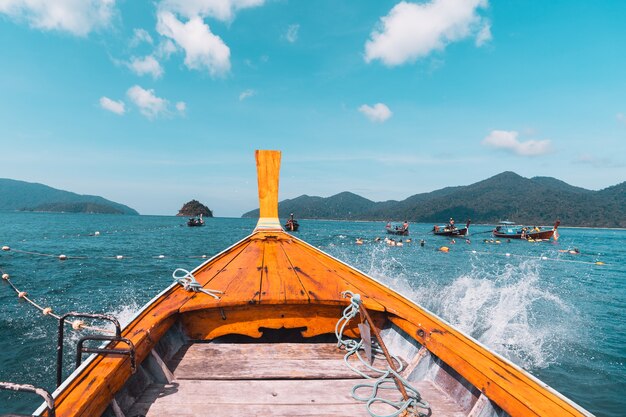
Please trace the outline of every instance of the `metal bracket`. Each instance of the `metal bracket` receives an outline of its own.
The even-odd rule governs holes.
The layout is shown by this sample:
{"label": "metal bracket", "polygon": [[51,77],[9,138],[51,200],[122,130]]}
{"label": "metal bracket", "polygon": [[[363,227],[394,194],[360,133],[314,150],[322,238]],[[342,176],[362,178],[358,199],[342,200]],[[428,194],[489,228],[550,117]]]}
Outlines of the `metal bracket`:
{"label": "metal bracket", "polygon": [[[61,385],[62,381],[63,361],[64,328],[65,322],[68,317],[86,318],[98,319],[111,322],[115,327],[115,336],[96,335],[86,336],[81,338],[78,343],[77,355],[77,367],[81,364],[82,353],[117,354],[126,355],[130,356],[132,373],[136,371],[135,354],[135,349],[133,343],[128,339],[121,337],[121,327],[119,322],[114,316],[100,314],[71,312],[61,316],[59,322],[57,352],[57,387]],[[82,347],[83,343],[88,340],[98,340],[116,342],[122,342],[129,345],[129,349],[109,349]]]}
{"label": "metal bracket", "polygon": [[[136,371],[136,367],[135,348],[133,343],[129,339],[115,336],[97,335],[93,335],[91,336],[85,336],[79,339],[77,344],[76,363],[76,368],[80,367],[82,360],[82,354],[86,353],[109,354],[126,355],[130,357],[131,364],[131,368],[133,375]],[[92,341],[106,341],[126,343],[129,347],[128,349],[100,348],[82,347],[85,341]]]}

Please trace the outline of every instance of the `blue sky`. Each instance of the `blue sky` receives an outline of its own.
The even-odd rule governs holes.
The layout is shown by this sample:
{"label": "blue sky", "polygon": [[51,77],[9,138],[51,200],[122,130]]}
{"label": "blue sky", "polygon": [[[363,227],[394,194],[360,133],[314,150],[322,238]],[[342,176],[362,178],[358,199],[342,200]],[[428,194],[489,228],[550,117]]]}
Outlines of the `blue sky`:
{"label": "blue sky", "polygon": [[195,197],[212,208],[217,216],[237,216],[257,206],[254,149],[282,149],[281,200],[304,194],[326,196],[349,190],[374,200],[399,199],[451,185],[467,185],[509,169],[525,176],[553,176],[578,186],[600,189],[626,180],[626,9],[622,1],[552,1],[434,0],[422,2],[374,1],[198,0],[121,1],[117,0],[0,0],[0,177],[36,182],[80,193],[100,195],[136,208],[143,214],[175,214],[183,203]]}

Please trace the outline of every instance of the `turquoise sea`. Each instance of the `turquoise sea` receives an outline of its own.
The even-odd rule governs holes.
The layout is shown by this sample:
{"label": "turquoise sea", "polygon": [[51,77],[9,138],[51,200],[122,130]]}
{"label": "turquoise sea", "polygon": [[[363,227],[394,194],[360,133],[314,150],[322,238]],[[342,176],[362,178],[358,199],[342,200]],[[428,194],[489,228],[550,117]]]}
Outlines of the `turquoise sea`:
{"label": "turquoise sea", "polygon": [[[297,236],[386,283],[524,368],[598,416],[626,416],[626,230],[561,228],[558,242],[531,243],[523,241],[485,243],[490,226],[472,226],[469,245],[463,238],[451,245],[450,240],[427,234],[433,225],[411,224],[411,242],[399,248],[372,241],[376,237],[384,237],[384,224],[372,222],[302,221]],[[10,246],[12,251],[0,251],[0,270],[10,275],[13,283],[40,304],[51,307],[58,313],[75,311],[115,314],[124,324],[146,302],[172,282],[171,273],[177,268],[193,269],[203,261],[202,255],[210,257],[249,234],[255,225],[254,219],[209,218],[204,228],[187,228],[183,218],[160,216],[129,216],[29,213],[0,213],[0,246]],[[57,322],[19,300],[7,283],[0,283],[0,380],[33,384],[53,390],[55,381]],[[0,393],[0,413],[32,413],[40,400],[28,394]],[[67,343],[66,375],[71,371],[74,352]],[[451,248],[449,254],[436,251],[442,244]],[[576,255],[560,251],[574,248],[581,251]],[[355,238],[364,238],[364,245],[355,245]],[[66,254],[70,259],[59,261],[58,254]]]}

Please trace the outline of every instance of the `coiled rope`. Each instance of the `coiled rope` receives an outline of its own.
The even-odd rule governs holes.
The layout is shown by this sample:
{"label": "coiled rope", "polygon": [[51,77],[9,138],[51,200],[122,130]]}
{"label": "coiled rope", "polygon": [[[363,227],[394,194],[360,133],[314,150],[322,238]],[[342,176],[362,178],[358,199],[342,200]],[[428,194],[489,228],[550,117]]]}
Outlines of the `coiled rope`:
{"label": "coiled rope", "polygon": [[[372,366],[360,355],[359,351],[364,348],[364,343],[372,343],[372,352],[380,357],[383,353],[382,347],[376,342],[350,339],[343,336],[344,331],[349,322],[360,313],[362,308],[360,295],[344,290],[342,297],[350,299],[350,303],[344,310],[342,316],[338,321],[335,327],[335,332],[338,342],[338,347],[344,347],[347,352],[344,358],[346,365],[352,370],[364,378],[375,381],[371,383],[361,383],[354,386],[351,393],[355,400],[365,402],[368,413],[373,417],[394,417],[408,415],[426,417],[431,415],[430,405],[422,399],[420,393],[405,379],[400,375],[403,365],[397,356],[390,355],[390,359],[399,365],[398,369],[394,370],[390,362],[386,370],[376,368]],[[381,375],[375,378],[357,369],[348,362],[351,355],[355,355],[366,368]],[[402,390],[402,397],[397,400],[392,400],[379,396],[379,390]],[[379,414],[372,410],[376,404],[383,404],[397,410],[389,414]],[[370,388],[370,395],[363,397],[356,392],[365,388]],[[368,321],[366,316],[364,321]]]}
{"label": "coiled rope", "polygon": [[[32,306],[39,310],[43,315],[53,317],[58,321],[62,320],[60,316],[54,313],[52,307],[43,307],[29,297],[27,291],[22,291],[16,287],[10,279],[10,275],[0,268],[0,273],[2,276],[2,280],[8,284],[16,293],[19,298],[24,300]],[[108,329],[90,326],[85,324],[82,320],[75,320],[73,321],[67,321],[73,330],[78,331],[83,329],[88,330],[106,333],[114,334],[114,331]]]}
{"label": "coiled rope", "polygon": [[[220,296],[217,294],[223,294],[223,292],[218,290],[212,290],[203,288],[201,284],[196,280],[192,273],[182,268],[177,268],[172,275],[173,279],[179,283],[186,291],[193,292],[201,292],[211,296],[216,299],[220,299]],[[184,273],[184,276],[176,275],[179,271]]]}

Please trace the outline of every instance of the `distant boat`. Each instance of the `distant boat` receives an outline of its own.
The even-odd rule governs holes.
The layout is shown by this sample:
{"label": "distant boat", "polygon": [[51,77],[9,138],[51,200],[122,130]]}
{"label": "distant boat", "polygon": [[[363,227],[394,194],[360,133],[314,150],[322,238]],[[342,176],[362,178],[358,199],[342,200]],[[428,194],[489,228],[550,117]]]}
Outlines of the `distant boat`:
{"label": "distant boat", "polygon": [[203,219],[202,215],[201,213],[199,217],[194,217],[188,219],[187,224],[189,227],[197,227],[204,226],[205,223]]}
{"label": "distant boat", "polygon": [[288,219],[284,227],[287,231],[291,231],[293,232],[298,231],[299,227],[299,225],[298,221],[294,219],[294,215],[292,212],[290,215],[290,219]]}
{"label": "distant boat", "polygon": [[458,228],[452,224],[444,225],[440,226],[436,225],[433,228],[433,232],[435,235],[442,236],[456,237],[459,236],[465,236],[468,234],[471,221],[469,218],[464,228]]}
{"label": "distant boat", "polygon": [[398,235],[408,236],[409,234],[409,225],[407,221],[406,221],[402,224],[393,224],[389,222],[387,224],[385,228],[387,233],[389,234]]}
{"label": "distant boat", "polygon": [[557,229],[560,224],[560,220],[557,220],[552,229],[543,229],[537,226],[529,226],[519,225],[509,221],[502,221],[493,231],[493,236],[495,237],[513,239],[540,240],[547,240],[553,237],[558,238]]}

